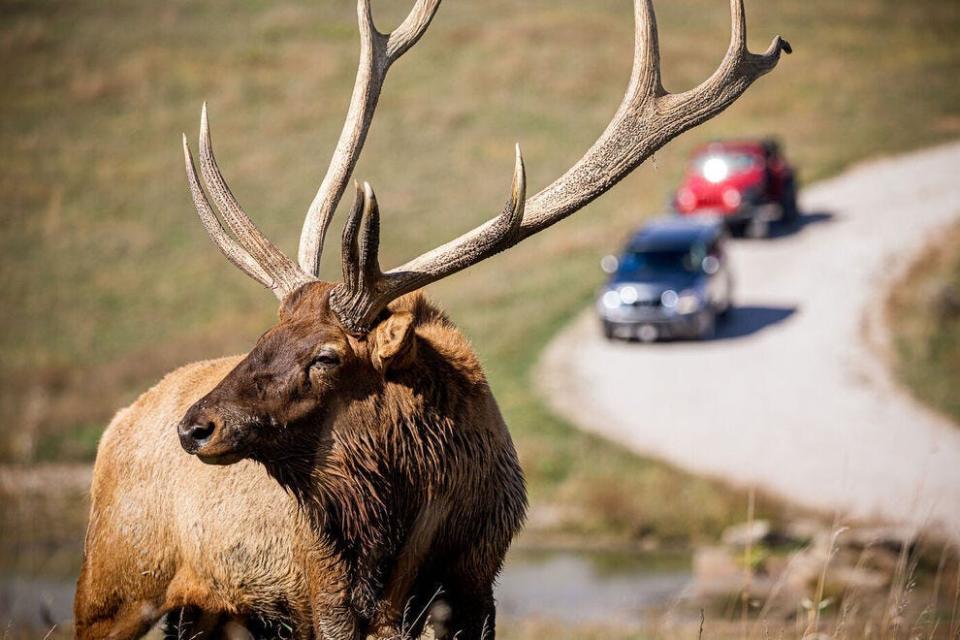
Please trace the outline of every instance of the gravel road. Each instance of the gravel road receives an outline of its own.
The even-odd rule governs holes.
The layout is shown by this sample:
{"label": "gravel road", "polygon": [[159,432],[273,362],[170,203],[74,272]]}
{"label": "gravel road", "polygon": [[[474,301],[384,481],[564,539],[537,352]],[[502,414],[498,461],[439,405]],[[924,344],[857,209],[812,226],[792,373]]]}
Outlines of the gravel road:
{"label": "gravel road", "polygon": [[537,385],[553,409],[582,428],[618,442],[639,453],[659,457],[688,470],[745,486],[754,485],[803,506],[845,517],[935,527],[960,540],[960,428],[916,403],[892,381],[884,355],[888,339],[879,308],[890,282],[937,229],[960,217],[960,143],[861,165],[833,179],[806,188],[800,200],[805,213],[797,229],[779,231],[768,241],[735,241],[729,249],[736,278],[736,309],[712,341],[643,344],[604,341],[591,311],[560,333],[546,350],[536,374]]}

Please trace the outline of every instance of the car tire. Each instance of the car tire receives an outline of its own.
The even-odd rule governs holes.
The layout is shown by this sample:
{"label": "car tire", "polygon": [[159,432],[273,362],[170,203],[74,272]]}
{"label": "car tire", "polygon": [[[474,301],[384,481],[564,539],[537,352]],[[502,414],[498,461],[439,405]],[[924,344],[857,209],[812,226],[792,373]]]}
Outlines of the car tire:
{"label": "car tire", "polygon": [[616,339],[616,337],[612,323],[605,321],[602,324],[602,332],[604,337],[608,340],[612,341]]}
{"label": "car tire", "polygon": [[782,219],[784,222],[792,224],[796,222],[799,216],[795,183],[792,179],[785,187],[783,195],[781,199]]}
{"label": "car tire", "polygon": [[768,221],[763,219],[758,216],[752,219],[746,226],[746,234],[749,238],[756,239],[763,239],[769,237],[770,225]]}
{"label": "car tire", "polygon": [[717,314],[711,311],[705,313],[699,327],[698,326],[697,338],[703,341],[712,339],[715,335],[716,331],[717,318]]}
{"label": "car tire", "polygon": [[732,299],[728,298],[729,299],[725,300],[723,306],[716,311],[716,315],[717,319],[722,320],[726,320],[730,316],[733,306]]}

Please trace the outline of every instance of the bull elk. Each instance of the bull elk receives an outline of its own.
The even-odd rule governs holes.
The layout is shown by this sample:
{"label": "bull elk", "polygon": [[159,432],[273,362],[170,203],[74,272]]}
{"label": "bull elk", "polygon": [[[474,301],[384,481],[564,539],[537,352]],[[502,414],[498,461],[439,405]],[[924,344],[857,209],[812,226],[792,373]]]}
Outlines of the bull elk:
{"label": "bull elk", "polygon": [[603,194],[671,139],[721,112],[791,49],[778,36],[763,55],[747,51],[743,0],[731,0],[732,39],[721,65],[702,85],[683,93],[668,94],[661,85],[658,39],[652,0],[635,0],[634,64],[628,90],[609,126],[582,158],[553,183],[527,199],[524,166],[518,146],[511,191],[503,211],[479,227],[396,268],[384,271],[378,262],[379,204],[369,184],[360,185],[342,231],[340,283],[317,278],[324,239],[360,154],[389,67],[419,40],[433,19],[441,0],[418,0],[398,29],[386,35],[375,28],[369,0],[359,0],[360,65],[346,121],[328,170],[307,213],[296,265],[265,238],[233,197],[214,156],[205,105],[200,124],[199,165],[203,189],[185,136],[183,150],[189,187],[199,218],[214,243],[233,264],[275,293],[280,302],[279,321],[261,337],[248,355],[195,363],[175,371],[114,418],[100,442],[92,491],[92,508],[75,605],[76,632],[80,638],[136,638],[171,610],[191,613],[199,624],[213,616],[280,622],[294,637],[335,639],[420,633],[424,617],[414,616],[440,592],[450,608],[438,637],[492,637],[495,611],[492,587],[510,542],[522,525],[526,504],[524,481],[511,439],[475,353],[456,327],[417,290],[504,250],[567,217]]}

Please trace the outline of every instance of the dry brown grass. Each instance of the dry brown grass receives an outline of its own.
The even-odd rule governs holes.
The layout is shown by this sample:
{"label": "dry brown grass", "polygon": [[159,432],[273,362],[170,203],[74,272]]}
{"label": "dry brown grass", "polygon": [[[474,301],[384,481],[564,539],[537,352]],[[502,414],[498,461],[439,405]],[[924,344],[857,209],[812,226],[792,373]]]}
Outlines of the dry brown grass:
{"label": "dry brown grass", "polygon": [[960,379],[960,223],[955,223],[936,235],[916,257],[904,274],[893,287],[888,297],[886,311],[892,334],[895,360],[894,367],[900,379],[917,398],[960,423],[960,394],[957,390]]}
{"label": "dry brown grass", "polygon": [[[731,594],[728,603],[686,601],[665,612],[648,611],[643,622],[581,623],[539,619],[507,620],[498,627],[498,636],[512,640],[593,638],[671,640],[679,638],[721,640],[955,640],[960,632],[960,556],[956,549],[937,543],[923,543],[892,558],[895,564],[889,584],[882,589],[845,586],[834,587],[839,570],[829,554],[825,556],[821,578],[809,585],[812,595],[798,598],[789,606],[765,607],[762,602],[753,602],[747,616],[741,615],[739,606],[740,594]],[[859,567],[871,565],[875,547],[862,551]]]}
{"label": "dry brown grass", "polygon": [[[279,245],[292,253],[300,224],[342,121],[354,74],[356,41],[351,4],[297,0],[281,4],[259,0],[228,4],[204,1],[55,3],[0,1],[0,140],[6,153],[0,167],[0,419],[0,457],[7,459],[90,459],[98,433],[112,413],[177,363],[244,349],[274,317],[274,301],[217,255],[193,217],[179,158],[179,131],[195,134],[200,102],[209,100],[221,163],[245,206]],[[530,365],[553,331],[588,300],[600,277],[595,261],[643,218],[659,209],[690,147],[712,137],[778,133],[807,180],[826,175],[865,156],[911,148],[959,135],[960,7],[952,1],[748,1],[754,49],[780,30],[798,51],[725,115],[670,145],[657,158],[583,213],[504,255],[432,288],[431,292],[475,342],[516,438],[536,501],[580,492],[595,468],[632,479],[640,487],[669,488],[706,508],[681,515],[668,504],[626,529],[645,529],[670,519],[670,530],[708,531],[743,506],[742,497],[578,434],[548,413],[531,394]],[[392,73],[358,175],[376,184],[384,212],[383,262],[390,266],[454,236],[499,210],[509,179],[513,141],[523,142],[531,188],[542,186],[577,158],[602,129],[622,94],[630,62],[630,8],[626,0],[492,0],[446,3],[427,37]],[[667,87],[680,90],[706,77],[725,50],[729,20],[722,0],[659,2]],[[396,22],[406,4],[378,2],[380,24]],[[335,276],[336,248],[328,252],[324,273]],[[617,519],[624,522],[638,506],[629,504]]]}

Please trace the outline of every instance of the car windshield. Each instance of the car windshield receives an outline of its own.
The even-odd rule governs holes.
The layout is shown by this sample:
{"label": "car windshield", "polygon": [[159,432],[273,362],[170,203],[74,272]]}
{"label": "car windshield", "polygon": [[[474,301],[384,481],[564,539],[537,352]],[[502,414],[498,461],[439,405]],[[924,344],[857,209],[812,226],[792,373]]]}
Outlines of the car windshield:
{"label": "car windshield", "polygon": [[744,152],[708,152],[697,157],[693,160],[692,167],[693,172],[706,178],[712,182],[719,182],[730,176],[745,172],[755,167],[761,162],[757,155]]}
{"label": "car windshield", "polygon": [[696,273],[698,269],[698,264],[695,257],[690,249],[671,249],[667,250],[644,250],[640,251],[628,250],[621,257],[617,272],[620,277],[628,276],[633,278],[645,276],[684,273]]}

